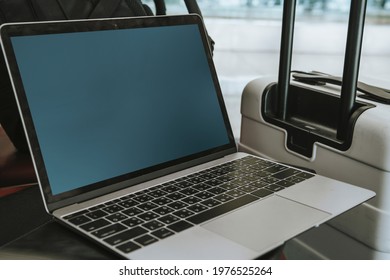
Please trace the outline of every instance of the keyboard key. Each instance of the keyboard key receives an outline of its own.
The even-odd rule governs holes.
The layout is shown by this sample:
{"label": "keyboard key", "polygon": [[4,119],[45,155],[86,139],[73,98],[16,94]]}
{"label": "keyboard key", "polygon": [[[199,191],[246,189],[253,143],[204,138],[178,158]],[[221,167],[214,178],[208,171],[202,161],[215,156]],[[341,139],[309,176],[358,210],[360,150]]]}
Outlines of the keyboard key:
{"label": "keyboard key", "polygon": [[225,164],[222,166],[224,170],[228,173],[229,173],[229,175],[236,170],[236,169],[237,168],[232,165],[227,165]]}
{"label": "keyboard key", "polygon": [[210,219],[226,213],[230,211],[255,201],[259,198],[256,197],[251,195],[246,195],[236,199],[207,210],[205,211],[190,217],[186,219],[188,221],[195,224],[199,224]]}
{"label": "keyboard key", "polygon": [[151,194],[151,193],[157,190],[159,190],[163,187],[161,185],[158,185],[151,187],[145,190],[150,196]]}
{"label": "keyboard key", "polygon": [[181,201],[175,201],[177,202],[173,202],[169,204],[168,205],[168,206],[176,210],[180,209],[188,205],[188,204],[185,203]]}
{"label": "keyboard key", "polygon": [[139,214],[143,212],[139,209],[135,207],[131,207],[133,208],[130,208],[126,210],[125,210],[121,212],[129,216],[134,216]]}
{"label": "keyboard key", "polygon": [[129,217],[125,215],[120,213],[116,213],[106,217],[106,219],[110,220],[112,222],[118,222],[120,221],[128,218]]}
{"label": "keyboard key", "polygon": [[193,204],[201,201],[202,200],[194,196],[190,196],[192,197],[187,197],[181,200],[184,202],[188,204]]}
{"label": "keyboard key", "polygon": [[254,187],[259,188],[257,189],[263,188],[269,185],[269,183],[262,181],[255,181],[257,182],[253,182],[250,184],[249,185]]}
{"label": "keyboard key", "polygon": [[143,214],[138,215],[140,216],[137,216],[145,221],[149,221],[154,219],[158,217],[159,217],[159,215],[155,213],[151,212],[147,212]]}
{"label": "keyboard key", "polygon": [[282,180],[275,183],[275,184],[280,186],[285,187],[283,188],[289,187],[295,184],[295,183],[285,180]]}
{"label": "keyboard key", "polygon": [[273,184],[279,181],[280,180],[272,177],[268,177],[260,179],[264,182],[271,184]]}
{"label": "keyboard key", "polygon": [[124,210],[124,208],[116,204],[112,204],[114,205],[111,205],[105,208],[103,208],[104,211],[110,213],[114,213],[119,211]]}
{"label": "keyboard key", "polygon": [[203,200],[210,198],[214,196],[215,195],[211,193],[206,191],[201,191],[203,192],[200,192],[194,195],[198,198],[199,198]]}
{"label": "keyboard key", "polygon": [[138,204],[140,203],[131,199],[129,199],[124,201],[117,203],[121,206],[125,208],[129,208],[137,205]]}
{"label": "keyboard key", "polygon": [[258,170],[255,171],[251,174],[253,174],[259,178],[263,178],[268,176],[272,174],[264,171]]}
{"label": "keyboard key", "polygon": [[132,193],[121,197],[119,198],[123,201],[133,198],[131,197],[134,197],[134,194]]}
{"label": "keyboard key", "polygon": [[166,206],[162,206],[158,208],[153,210],[153,212],[154,212],[160,215],[165,215],[174,211],[175,210],[171,208]]}
{"label": "keyboard key", "polygon": [[81,210],[81,211],[70,214],[64,217],[64,219],[67,219],[68,220],[77,216],[88,213],[90,211],[86,210]]}
{"label": "keyboard key", "polygon": [[282,180],[280,179],[284,179],[294,175],[298,173],[300,173],[300,171],[294,169],[288,168],[290,169],[287,169],[272,175],[271,177],[272,177]]}
{"label": "keyboard key", "polygon": [[313,174],[305,172],[299,172],[301,173],[297,173],[296,176],[306,179],[307,179],[311,178],[315,176],[315,174]]}
{"label": "keyboard key", "polygon": [[166,224],[170,224],[179,220],[179,218],[173,215],[169,214],[167,215],[166,215],[158,219],[160,221]]}
{"label": "keyboard key", "polygon": [[223,168],[220,168],[216,169],[217,170],[210,172],[213,174],[217,176],[218,178],[219,181],[221,177],[222,176],[226,174],[230,172],[229,171]]}
{"label": "keyboard key", "polygon": [[83,215],[78,215],[80,216],[77,216],[73,218],[69,219],[69,222],[75,225],[80,225],[85,223],[91,221],[91,219]]}
{"label": "keyboard key", "polygon": [[144,221],[140,219],[135,217],[130,217],[132,218],[122,221],[123,224],[128,226],[129,227],[133,227],[140,224],[144,223]]}
{"label": "keyboard key", "polygon": [[238,188],[239,191],[244,191],[242,192],[250,193],[257,190],[258,188],[252,185],[248,185]]}
{"label": "keyboard key", "polygon": [[131,198],[131,194],[127,195],[126,195],[119,198],[122,202],[123,201],[130,199],[128,198]]}
{"label": "keyboard key", "polygon": [[189,210],[194,212],[196,213],[204,211],[208,209],[208,207],[204,205],[200,204],[197,203],[197,204],[192,205],[188,207]]}
{"label": "keyboard key", "polygon": [[137,209],[138,208],[144,211],[148,211],[158,207],[158,205],[151,202],[145,202],[145,203],[137,205]]}
{"label": "keyboard key", "polygon": [[175,183],[175,187],[176,186],[180,188],[185,188],[189,187],[193,185],[194,184],[187,181],[183,181]]}
{"label": "keyboard key", "polygon": [[273,184],[268,186],[265,188],[274,192],[280,191],[280,190],[284,189],[284,188],[276,184]]}
{"label": "keyboard key", "polygon": [[243,186],[249,184],[253,182],[253,180],[251,180],[244,178],[237,178],[229,182],[232,184],[234,184],[238,186]]}
{"label": "keyboard key", "polygon": [[162,229],[159,229],[151,233],[153,235],[160,239],[161,239],[165,238],[174,234],[175,233],[165,228],[160,228]]}
{"label": "keyboard key", "polygon": [[99,204],[97,205],[96,205],[88,209],[89,211],[93,211],[98,210],[105,207],[105,205],[103,204]]}
{"label": "keyboard key", "polygon": [[154,197],[154,198],[158,198],[165,195],[166,194],[168,193],[162,190],[158,189],[153,191],[147,194]]}
{"label": "keyboard key", "polygon": [[205,179],[198,177],[191,177],[193,178],[188,178],[187,181],[193,184],[198,184],[205,181]]}
{"label": "keyboard key", "polygon": [[197,189],[199,191],[203,191],[211,188],[211,186],[204,183],[200,183],[198,184],[193,186],[193,188]]}
{"label": "keyboard key", "polygon": [[170,199],[175,200],[179,200],[185,197],[185,195],[181,193],[177,192],[175,192],[166,196],[167,197]]}
{"label": "keyboard key", "polygon": [[105,226],[109,225],[110,223],[110,222],[104,219],[99,219],[88,223],[81,226],[81,228],[88,232],[91,231],[96,230]]}
{"label": "keyboard key", "polygon": [[136,242],[142,245],[142,246],[146,246],[151,244],[159,240],[154,237],[149,235],[145,235],[143,236],[142,236],[134,240]]}
{"label": "keyboard key", "polygon": [[174,201],[166,197],[161,197],[159,198],[158,198],[152,201],[154,203],[158,205],[165,205]]}
{"label": "keyboard key", "polygon": [[251,194],[256,196],[260,198],[263,198],[269,195],[273,194],[273,192],[269,190],[265,189],[260,189],[256,191],[251,193]]}
{"label": "keyboard key", "polygon": [[171,185],[168,186],[166,186],[162,188],[162,190],[168,193],[173,193],[181,189],[177,186]]}
{"label": "keyboard key", "polygon": [[142,247],[138,245],[131,241],[130,241],[128,242],[127,242],[121,245],[116,247],[118,249],[124,253],[129,253],[138,249]]}
{"label": "keyboard key", "polygon": [[223,183],[224,182],[217,179],[212,179],[210,180],[209,180],[205,182],[204,183],[213,187],[217,186]]}
{"label": "keyboard key", "polygon": [[215,187],[208,190],[208,191],[212,193],[217,195],[218,194],[224,193],[226,190],[220,187]]}
{"label": "keyboard key", "polygon": [[189,228],[193,226],[194,225],[190,223],[185,221],[180,221],[178,222],[177,222],[168,226],[168,228],[176,232],[179,232]]}
{"label": "keyboard key", "polygon": [[268,172],[273,174],[284,170],[288,168],[288,167],[281,165],[277,165],[277,164],[273,166],[263,170],[263,171]]}
{"label": "keyboard key", "polygon": [[227,182],[229,183],[225,183],[219,186],[220,187],[226,190],[230,190],[235,189],[239,187],[240,186],[231,182]]}
{"label": "keyboard key", "polygon": [[206,200],[201,202],[201,204],[205,205],[206,206],[212,208],[210,207],[214,207],[222,203],[214,199],[208,199]]}
{"label": "keyboard key", "polygon": [[205,180],[209,180],[214,178],[218,176],[211,173],[204,173],[200,175],[199,176],[199,177]]}
{"label": "keyboard key", "polygon": [[307,179],[301,177],[295,176],[293,176],[286,179],[286,180],[291,182],[294,183],[299,183]]}
{"label": "keyboard key", "polygon": [[140,195],[139,195],[133,198],[135,200],[141,203],[142,203],[153,200],[153,197],[146,194],[142,194]]}
{"label": "keyboard key", "polygon": [[164,224],[158,221],[154,220],[153,221],[145,223],[144,225],[143,223],[143,227],[144,227],[151,231],[154,230],[155,230],[164,226]]}
{"label": "keyboard key", "polygon": [[244,192],[236,189],[226,192],[227,195],[234,197],[239,197],[247,193]]}
{"label": "keyboard key", "polygon": [[252,182],[260,180],[262,177],[263,179],[263,176],[259,176],[259,175],[255,173],[250,173],[252,174],[248,174],[246,175],[246,179],[247,179]]}
{"label": "keyboard key", "polygon": [[196,194],[198,192],[199,192],[197,189],[189,187],[190,188],[186,188],[180,191],[179,192],[185,195],[189,195],[188,196]]}
{"label": "keyboard key", "polygon": [[108,215],[108,213],[101,210],[98,210],[85,214],[92,219],[96,220],[97,219],[101,218],[107,215]]}
{"label": "keyboard key", "polygon": [[179,210],[173,213],[175,215],[181,218],[186,218],[196,213],[193,213],[195,212],[190,211],[187,209],[182,209],[180,210]]}
{"label": "keyboard key", "polygon": [[233,174],[229,174],[230,173],[217,177],[217,179],[225,183],[229,182],[234,179],[236,178]]}
{"label": "keyboard key", "polygon": [[214,199],[219,201],[221,202],[225,202],[229,201],[233,199],[234,198],[226,194],[220,194],[222,195],[215,196]]}
{"label": "keyboard key", "polygon": [[277,164],[274,163],[269,161],[261,161],[263,162],[259,162],[258,161],[257,166],[259,166],[263,168],[263,170],[269,167],[271,167]]}
{"label": "keyboard key", "polygon": [[105,239],[103,240],[107,243],[111,245],[116,245],[128,240],[132,239],[136,237],[146,233],[148,231],[147,230],[140,227],[136,227],[136,228],[129,229],[112,236]]}
{"label": "keyboard key", "polygon": [[119,224],[114,224],[92,232],[93,235],[99,238],[104,238],[121,231],[127,228],[123,225]]}

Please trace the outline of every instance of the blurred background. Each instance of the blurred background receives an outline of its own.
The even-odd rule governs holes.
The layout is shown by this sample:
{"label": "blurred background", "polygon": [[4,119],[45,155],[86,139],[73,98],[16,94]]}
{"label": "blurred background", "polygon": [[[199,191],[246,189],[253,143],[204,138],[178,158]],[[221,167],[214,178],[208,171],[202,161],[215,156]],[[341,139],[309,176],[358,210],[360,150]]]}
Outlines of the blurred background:
{"label": "blurred background", "polygon": [[[239,138],[240,122],[240,99],[243,88],[252,79],[263,76],[277,76],[279,59],[281,22],[283,1],[279,0],[197,0],[204,17],[207,30],[215,42],[214,58],[225,100],[236,138]],[[292,69],[308,71],[315,70],[341,76],[343,68],[347,25],[351,0],[298,0],[296,18]],[[359,79],[365,82],[390,88],[390,0],[368,0],[367,12]],[[166,0],[168,14],[174,14],[187,13],[186,8],[183,0]],[[143,2],[153,7],[153,0]]]}

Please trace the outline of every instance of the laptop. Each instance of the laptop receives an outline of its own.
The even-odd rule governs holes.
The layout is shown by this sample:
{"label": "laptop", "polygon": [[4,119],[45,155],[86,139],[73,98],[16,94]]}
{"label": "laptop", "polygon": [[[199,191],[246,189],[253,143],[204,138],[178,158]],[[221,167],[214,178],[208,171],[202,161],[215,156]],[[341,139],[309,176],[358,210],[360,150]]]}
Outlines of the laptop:
{"label": "laptop", "polygon": [[227,114],[203,23],[198,15],[171,16],[5,24],[1,28],[1,42],[23,122],[46,209],[56,220],[121,257],[131,259],[255,259],[283,245],[286,241],[311,228],[319,225],[373,197],[373,192],[251,155],[238,152]]}

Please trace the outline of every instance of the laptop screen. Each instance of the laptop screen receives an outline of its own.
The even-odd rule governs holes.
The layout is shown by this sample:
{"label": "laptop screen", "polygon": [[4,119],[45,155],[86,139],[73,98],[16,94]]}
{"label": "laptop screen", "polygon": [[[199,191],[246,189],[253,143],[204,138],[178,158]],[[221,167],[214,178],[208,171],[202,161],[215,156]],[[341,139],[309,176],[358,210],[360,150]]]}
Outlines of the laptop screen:
{"label": "laptop screen", "polygon": [[226,115],[207,49],[198,24],[169,25],[77,32],[70,32],[16,36],[10,38],[36,138],[52,196],[72,192],[70,191],[115,178],[119,180],[155,169],[209,153],[232,145],[232,133]]}

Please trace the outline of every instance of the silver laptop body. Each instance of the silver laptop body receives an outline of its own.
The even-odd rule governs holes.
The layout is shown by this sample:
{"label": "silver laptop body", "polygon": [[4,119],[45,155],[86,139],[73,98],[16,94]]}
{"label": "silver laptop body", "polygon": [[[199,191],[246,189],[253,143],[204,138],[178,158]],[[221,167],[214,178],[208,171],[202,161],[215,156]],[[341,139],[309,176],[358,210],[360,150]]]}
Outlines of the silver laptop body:
{"label": "silver laptop body", "polygon": [[196,15],[6,24],[1,27],[1,42],[28,140],[46,209],[60,222],[121,257],[132,259],[254,259],[274,249],[293,237],[334,217],[374,196],[373,192],[243,153],[238,153],[227,115],[202,20]]}

